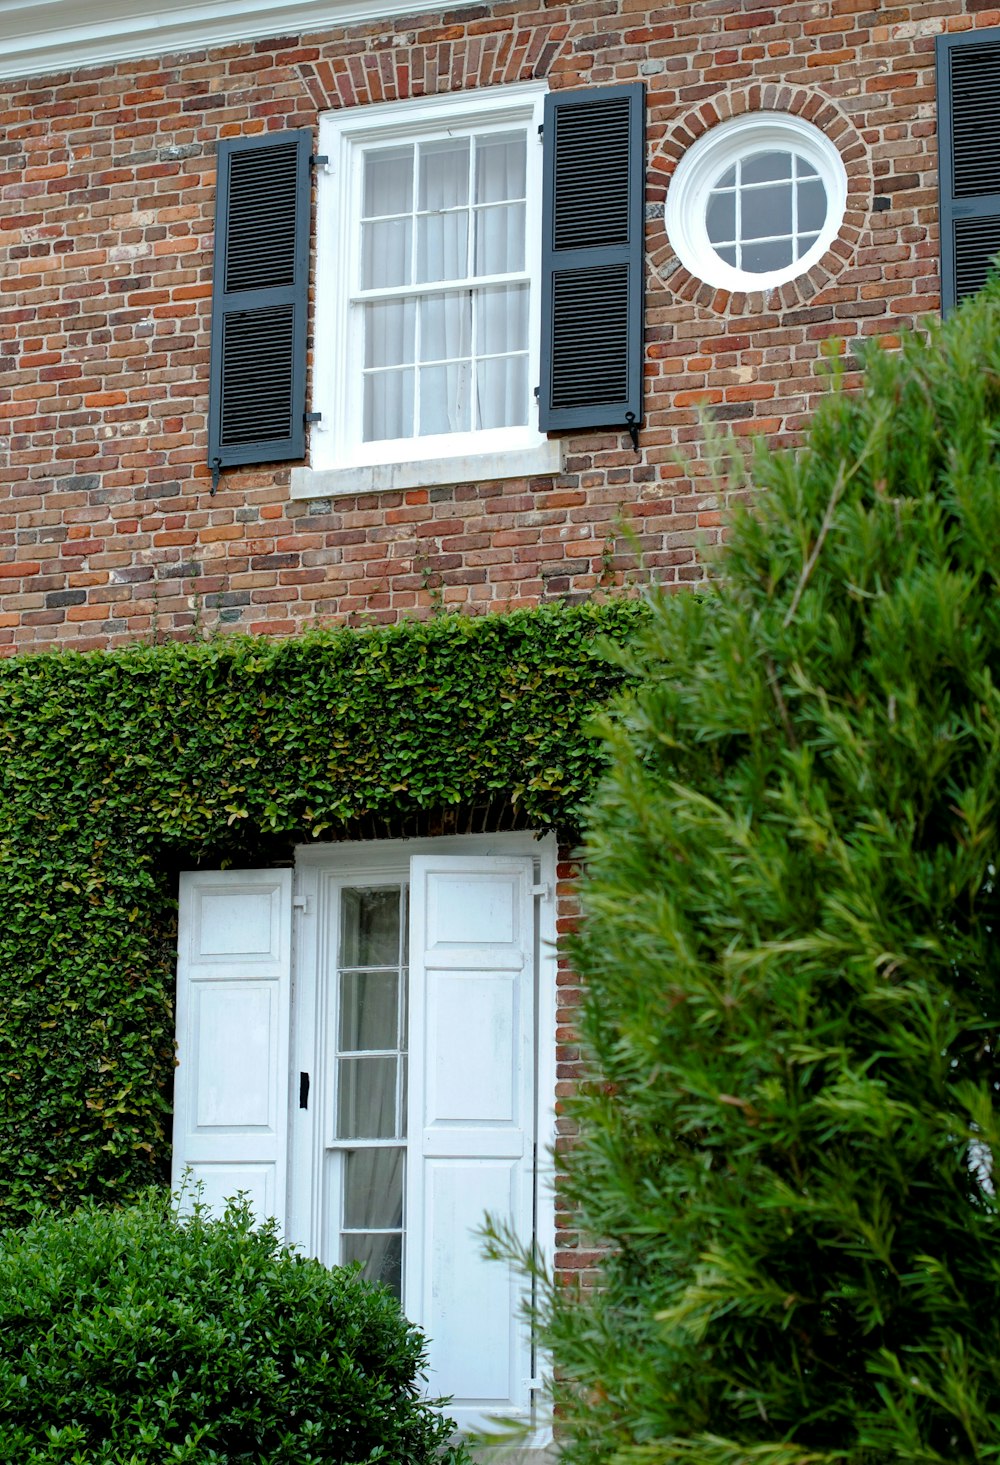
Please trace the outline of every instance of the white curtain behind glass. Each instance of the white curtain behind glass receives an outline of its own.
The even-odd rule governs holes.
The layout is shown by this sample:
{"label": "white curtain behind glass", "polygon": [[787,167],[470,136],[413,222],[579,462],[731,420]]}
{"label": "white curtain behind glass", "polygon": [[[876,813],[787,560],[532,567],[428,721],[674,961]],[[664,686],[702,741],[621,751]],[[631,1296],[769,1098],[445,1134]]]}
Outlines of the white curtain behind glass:
{"label": "white curtain behind glass", "polygon": [[[527,420],[527,286],[524,282],[525,236],[526,137],[524,131],[448,138],[368,151],[364,164],[361,284],[364,290],[378,290],[383,298],[364,302],[364,439],[370,441],[525,424]],[[396,289],[513,275],[510,285],[421,292],[390,298]]]}

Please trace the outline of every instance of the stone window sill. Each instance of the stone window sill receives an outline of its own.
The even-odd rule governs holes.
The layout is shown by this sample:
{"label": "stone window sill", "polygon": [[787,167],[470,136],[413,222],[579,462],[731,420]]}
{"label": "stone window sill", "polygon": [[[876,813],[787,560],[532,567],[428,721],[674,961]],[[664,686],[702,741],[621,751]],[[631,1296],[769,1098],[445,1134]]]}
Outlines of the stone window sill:
{"label": "stone window sill", "polygon": [[404,490],[558,474],[562,468],[562,441],[551,437],[537,446],[519,450],[333,469],[294,468],[291,473],[291,498],[298,500]]}

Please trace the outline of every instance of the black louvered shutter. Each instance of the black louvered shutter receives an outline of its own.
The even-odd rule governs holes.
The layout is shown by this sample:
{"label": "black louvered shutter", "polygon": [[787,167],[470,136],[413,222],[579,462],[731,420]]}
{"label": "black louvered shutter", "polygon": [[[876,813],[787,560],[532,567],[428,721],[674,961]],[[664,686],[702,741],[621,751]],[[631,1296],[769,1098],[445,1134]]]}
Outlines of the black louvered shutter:
{"label": "black louvered shutter", "polygon": [[541,430],[637,426],[642,418],[644,213],[644,87],[640,84],[552,94],[545,99],[544,146],[542,337],[539,400]]}
{"label": "black louvered shutter", "polygon": [[220,143],[214,256],[209,435],[209,464],[215,467],[303,458],[308,291],[311,133],[305,129],[250,139],[236,139]]}
{"label": "black louvered shutter", "polygon": [[942,261],[942,307],[946,311],[983,287],[994,257],[1000,252],[1000,28],[937,37],[940,222]]}

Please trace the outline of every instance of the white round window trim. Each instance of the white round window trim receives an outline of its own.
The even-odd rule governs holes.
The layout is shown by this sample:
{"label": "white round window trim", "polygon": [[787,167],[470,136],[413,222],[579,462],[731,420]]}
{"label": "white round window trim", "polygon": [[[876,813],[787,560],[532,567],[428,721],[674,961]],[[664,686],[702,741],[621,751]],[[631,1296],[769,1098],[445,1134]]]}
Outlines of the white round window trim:
{"label": "white round window trim", "polygon": [[[679,260],[692,275],[717,288],[745,292],[768,290],[807,272],[825,254],[838,233],[844,217],[848,188],[846,171],[838,150],[828,137],[810,122],[791,114],[757,111],[719,124],[700,137],[681,158],[670,184],[665,207],[665,225],[670,242]],[[709,238],[707,228],[707,209],[713,188],[732,165],[764,151],[794,153],[816,170],[827,194],[827,213],[817,238],[803,255],[783,267],[764,272],[755,272],[735,267],[720,257]]]}

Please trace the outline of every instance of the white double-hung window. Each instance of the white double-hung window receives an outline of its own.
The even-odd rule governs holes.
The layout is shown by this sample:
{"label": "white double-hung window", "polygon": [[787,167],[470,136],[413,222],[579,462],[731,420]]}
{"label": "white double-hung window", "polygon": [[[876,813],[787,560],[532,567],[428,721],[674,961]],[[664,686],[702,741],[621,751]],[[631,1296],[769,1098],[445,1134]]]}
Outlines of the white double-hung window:
{"label": "white double-hung window", "polygon": [[328,486],[356,491],[376,469],[371,485],[447,482],[495,471],[497,476],[552,469],[555,447],[538,432],[537,401],[540,290],[541,128],[544,87],[532,84],[333,112],[321,120],[313,409],[320,414],[310,438],[311,468],[339,475]]}

